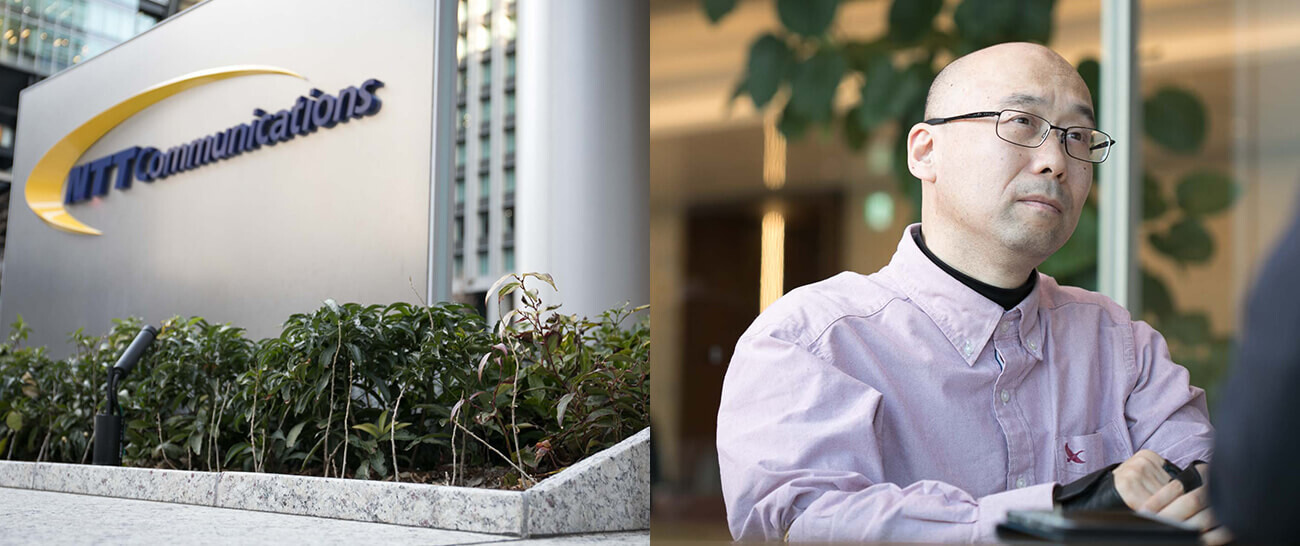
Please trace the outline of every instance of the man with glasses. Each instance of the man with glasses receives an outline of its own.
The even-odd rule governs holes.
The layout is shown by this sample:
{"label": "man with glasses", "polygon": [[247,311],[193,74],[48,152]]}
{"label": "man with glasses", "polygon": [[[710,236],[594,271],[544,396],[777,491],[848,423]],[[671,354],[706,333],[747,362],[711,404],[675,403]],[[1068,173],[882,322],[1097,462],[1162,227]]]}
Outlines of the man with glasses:
{"label": "man with glasses", "polygon": [[1008,509],[1130,509],[1154,512],[1198,526],[1209,543],[1228,539],[1209,511],[1201,481],[1213,448],[1203,390],[1190,386],[1186,370],[1171,361],[1163,336],[1101,294],[1060,285],[1035,269],[1072,235],[1091,187],[1094,165],[1105,160],[1114,141],[1097,128],[1089,90],[1070,64],[1046,47],[1020,43],[992,46],[954,61],[936,77],[927,100],[926,119],[907,133],[908,168],[922,183],[922,222],[908,227],[889,265],[873,275],[846,273],[793,291],[768,308],[741,337],[726,375],[718,419],[719,462],[730,527],[735,538],[835,541],[990,541]]}

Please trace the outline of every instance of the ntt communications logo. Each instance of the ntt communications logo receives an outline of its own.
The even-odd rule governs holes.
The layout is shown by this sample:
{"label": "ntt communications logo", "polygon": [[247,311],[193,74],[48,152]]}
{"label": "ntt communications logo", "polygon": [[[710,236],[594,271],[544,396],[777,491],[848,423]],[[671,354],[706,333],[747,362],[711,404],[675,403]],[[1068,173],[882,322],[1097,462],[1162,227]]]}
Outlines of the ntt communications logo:
{"label": "ntt communications logo", "polygon": [[132,146],[106,156],[74,166],[87,149],[113,128],[144,108],[190,88],[238,76],[274,74],[303,77],[290,71],[274,67],[238,66],[201,71],[161,83],[123,101],[97,115],[61,139],[38,161],[28,178],[25,193],[28,204],[35,213],[52,226],[69,232],[98,235],[102,232],[80,222],[69,214],[65,207],[106,195],[110,189],[127,190],[136,181],[150,183],[167,177],[313,133],[321,128],[330,128],[353,119],[373,115],[380,110],[382,103],[375,91],[385,85],[377,79],[368,79],[358,86],[347,87],[332,95],[313,88],[309,97],[299,96],[291,106],[272,113],[259,108],[253,111],[254,120],[163,149],[146,146]]}

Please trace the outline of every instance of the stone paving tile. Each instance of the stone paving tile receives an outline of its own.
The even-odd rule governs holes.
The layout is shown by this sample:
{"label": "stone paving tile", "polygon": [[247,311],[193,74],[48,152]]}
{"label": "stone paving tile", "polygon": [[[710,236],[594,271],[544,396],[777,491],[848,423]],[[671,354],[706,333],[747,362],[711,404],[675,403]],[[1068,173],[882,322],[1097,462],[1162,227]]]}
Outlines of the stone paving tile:
{"label": "stone paving tile", "polygon": [[0,488],[0,544],[320,544],[468,544],[500,541],[503,537],[492,535],[229,509],[29,490]]}
{"label": "stone paving tile", "polygon": [[19,544],[286,544],[411,543],[437,545],[452,544],[479,545],[516,543],[537,546],[571,544],[592,545],[649,544],[649,531],[548,537],[523,540],[506,536],[422,528],[210,507],[0,487],[0,545]]}

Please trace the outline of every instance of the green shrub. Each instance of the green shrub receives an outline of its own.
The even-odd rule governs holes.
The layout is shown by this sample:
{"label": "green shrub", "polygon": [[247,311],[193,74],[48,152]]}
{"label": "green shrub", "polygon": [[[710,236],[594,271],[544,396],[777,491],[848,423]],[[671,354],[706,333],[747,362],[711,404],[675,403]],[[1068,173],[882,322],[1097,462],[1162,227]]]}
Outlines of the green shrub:
{"label": "green shrub", "polygon": [[[557,313],[523,283],[535,278],[552,284],[548,275],[528,274],[504,278],[491,297],[501,301],[518,289],[523,306],[507,313],[493,329],[470,307],[455,304],[366,306],[327,302],[313,313],[289,316],[279,336],[253,342],[242,329],[197,318],[169,318],[131,375],[119,385],[119,401],[125,420],[123,465],[194,470],[240,470],[397,480],[397,472],[446,472],[455,484],[463,481],[463,469],[497,465],[514,467],[505,480],[507,485],[526,485],[648,426],[649,334],[646,320],[623,326],[637,309],[614,309],[593,320]],[[97,337],[75,332],[70,337],[75,353],[61,361],[47,357],[45,348],[23,347],[29,329],[20,318],[0,352],[0,455],[7,459],[88,463],[93,439],[93,415],[105,411],[106,366],[111,366],[143,326],[138,319],[116,320],[108,333]]]}

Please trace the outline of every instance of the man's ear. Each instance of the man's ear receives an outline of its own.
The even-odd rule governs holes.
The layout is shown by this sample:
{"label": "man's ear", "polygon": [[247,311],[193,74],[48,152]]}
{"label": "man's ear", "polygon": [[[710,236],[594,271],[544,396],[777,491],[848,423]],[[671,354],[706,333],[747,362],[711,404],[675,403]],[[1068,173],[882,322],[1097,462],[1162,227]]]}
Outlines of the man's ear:
{"label": "man's ear", "polygon": [[924,182],[934,182],[936,178],[936,169],[934,163],[934,153],[933,126],[922,123],[916,123],[909,132],[907,139],[907,158],[909,171],[916,177]]}

